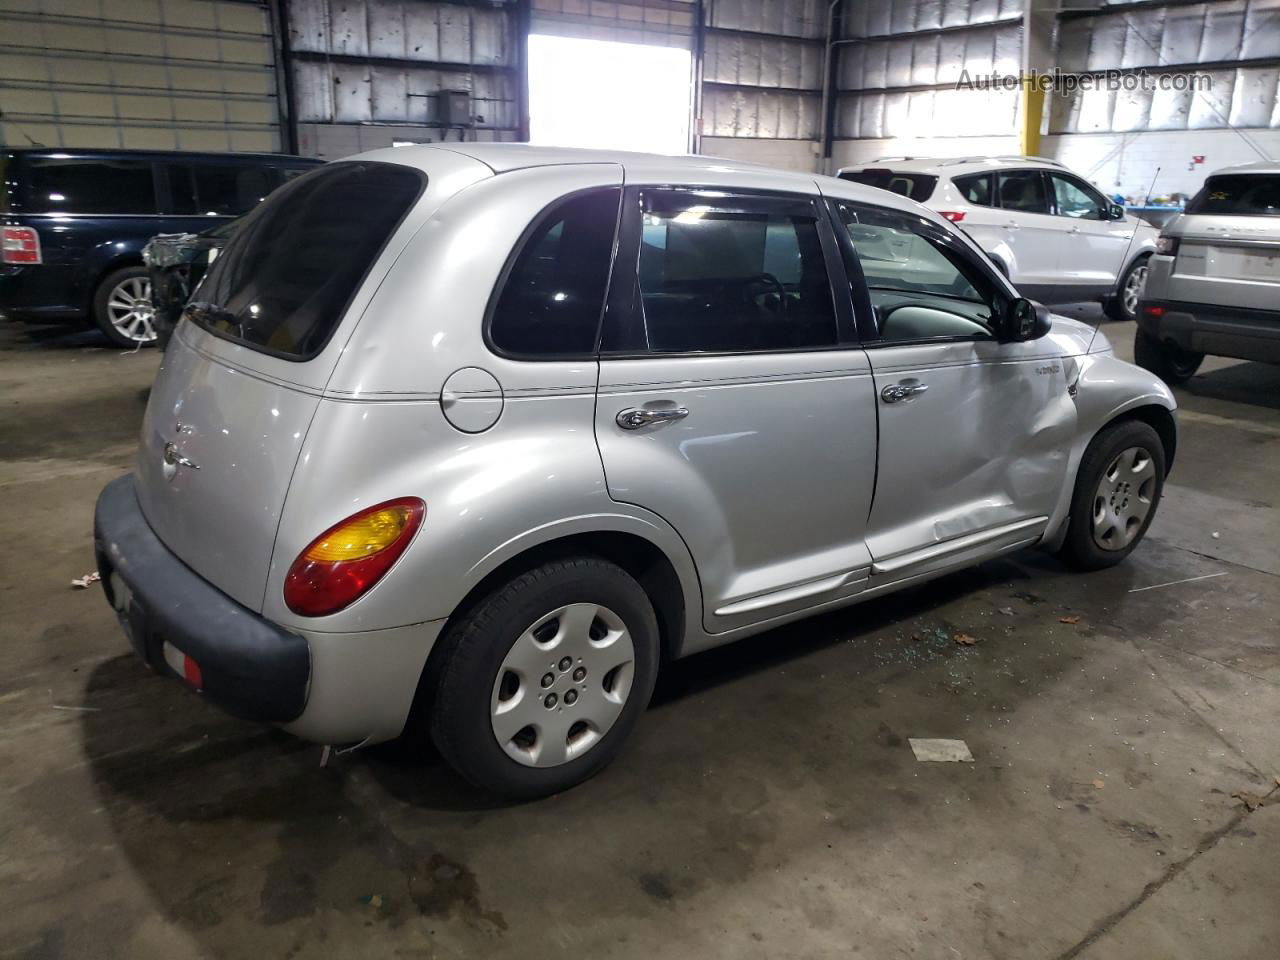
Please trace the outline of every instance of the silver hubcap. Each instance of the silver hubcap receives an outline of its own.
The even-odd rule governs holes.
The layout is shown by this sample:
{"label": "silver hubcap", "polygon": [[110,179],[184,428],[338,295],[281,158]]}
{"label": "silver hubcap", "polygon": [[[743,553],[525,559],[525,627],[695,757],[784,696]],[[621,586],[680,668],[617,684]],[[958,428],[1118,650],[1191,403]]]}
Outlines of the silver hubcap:
{"label": "silver hubcap", "polygon": [[1131,316],[1136,315],[1138,304],[1145,282],[1148,271],[1148,266],[1144,264],[1135,268],[1130,274],[1125,284],[1122,295],[1122,303],[1125,312]]}
{"label": "silver hubcap", "polygon": [[1096,491],[1093,504],[1093,539],[1100,548],[1111,551],[1123,549],[1137,537],[1152,507],[1156,481],[1154,461],[1144,448],[1132,447],[1120,453],[1105,470]]}
{"label": "silver hubcap", "polygon": [[156,339],[150,280],[144,277],[131,277],[122,281],[112,289],[107,301],[107,310],[110,323],[123,336],[132,341],[142,343]]}
{"label": "silver hubcap", "polygon": [[604,737],[624,708],[632,686],[635,654],[632,639],[622,619],[608,608],[592,603],[573,603],[542,616],[519,636],[502,662],[491,695],[491,726],[496,739],[507,754],[523,765],[552,768],[583,755]]}

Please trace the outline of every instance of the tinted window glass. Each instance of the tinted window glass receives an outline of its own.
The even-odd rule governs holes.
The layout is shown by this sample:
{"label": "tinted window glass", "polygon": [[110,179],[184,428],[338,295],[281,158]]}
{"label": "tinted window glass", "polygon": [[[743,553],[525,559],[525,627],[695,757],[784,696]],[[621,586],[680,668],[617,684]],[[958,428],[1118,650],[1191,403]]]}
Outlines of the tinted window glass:
{"label": "tinted window glass", "polygon": [[1200,192],[1187,204],[1186,214],[1264,215],[1280,215],[1280,175],[1270,174],[1230,174],[1210,177]]}
{"label": "tinted window glass", "polygon": [[78,214],[114,213],[119,214],[153,214],[157,212],[151,161],[141,159],[61,159],[35,156],[28,160],[23,206],[26,212],[62,212]]}
{"label": "tinted window glass", "polygon": [[491,320],[490,336],[494,346],[503,351],[523,355],[579,355],[595,352],[598,328],[606,291],[620,201],[619,189],[601,189],[564,200],[546,213],[526,240],[506,280]]}
{"label": "tinted window glass", "polygon": [[305,359],[322,349],[375,259],[426,183],[418,172],[398,165],[371,163],[337,163],[279,189],[242,224],[211,267],[188,310],[193,319],[213,332],[289,359]]}
{"label": "tinted window glass", "polygon": [[1031,213],[1048,213],[1049,211],[1043,175],[1037,170],[998,172],[999,194],[1000,206],[1005,209]]}
{"label": "tinted window glass", "polygon": [[865,205],[841,204],[840,217],[851,239],[869,292],[881,339],[899,341],[944,337],[991,335],[993,328],[993,292],[987,279],[939,242],[926,220],[903,213]]}
{"label": "tinted window glass", "polygon": [[246,165],[193,164],[170,166],[170,180],[174,212],[179,214],[237,216],[250,210],[267,195],[278,182],[269,168]]}
{"label": "tinted window glass", "polygon": [[722,209],[689,194],[646,194],[639,262],[639,281],[646,343],[653,352],[729,352],[829,347],[837,342],[834,307],[815,216],[806,202],[781,202],[773,213],[766,203],[733,210],[731,198]]}
{"label": "tinted window glass", "polygon": [[953,182],[967,202],[982,206],[992,206],[991,189],[991,176],[987,173],[954,178]]}
{"label": "tinted window glass", "polygon": [[868,169],[861,171],[844,171],[839,176],[844,179],[869,185],[905,196],[918,202],[925,202],[932,194],[937,180],[936,176],[914,173],[907,173],[883,169]]}
{"label": "tinted window glass", "polygon": [[1073,179],[1057,174],[1050,174],[1054,189],[1056,209],[1059,215],[1082,219],[1101,220],[1105,219],[1106,201],[1098,194]]}

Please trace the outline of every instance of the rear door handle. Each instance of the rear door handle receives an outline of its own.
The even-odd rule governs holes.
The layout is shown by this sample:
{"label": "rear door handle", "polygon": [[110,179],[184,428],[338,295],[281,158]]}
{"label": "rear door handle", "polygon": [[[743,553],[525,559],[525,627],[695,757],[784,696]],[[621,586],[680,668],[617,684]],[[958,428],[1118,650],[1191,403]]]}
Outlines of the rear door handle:
{"label": "rear door handle", "polygon": [[885,386],[881,392],[882,400],[886,403],[895,403],[900,401],[909,400],[918,395],[925,393],[928,389],[927,384],[917,383],[902,382]]}
{"label": "rear door handle", "polygon": [[628,430],[636,430],[648,425],[683,419],[689,415],[689,411],[686,407],[651,408],[630,408],[620,411],[615,418],[618,425],[622,428]]}

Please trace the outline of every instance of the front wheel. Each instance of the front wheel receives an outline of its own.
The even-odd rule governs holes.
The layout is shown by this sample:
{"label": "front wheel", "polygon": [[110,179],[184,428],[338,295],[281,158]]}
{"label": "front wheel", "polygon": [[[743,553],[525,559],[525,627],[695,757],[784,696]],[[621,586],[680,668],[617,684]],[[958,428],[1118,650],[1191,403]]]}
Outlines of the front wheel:
{"label": "front wheel", "polygon": [[1185,351],[1174,345],[1158,340],[1140,328],[1135,332],[1134,351],[1134,359],[1137,364],[1160,377],[1166,384],[1175,385],[1184,383],[1196,373],[1204,359],[1204,354]]}
{"label": "front wheel", "polygon": [[602,559],[584,556],[548,563],[519,576],[488,595],[442,638],[441,660],[431,690],[430,730],[439,752],[462,776],[483,790],[525,801],[557,793],[594,776],[616,756],[652,695],[659,658],[658,628],[653,608],[642,587],[622,569]]}
{"label": "front wheel", "polygon": [[1127,557],[1142,539],[1154,518],[1162,493],[1166,464],[1164,448],[1157,432],[1147,422],[1127,420],[1105,428],[1089,444],[1079,466],[1070,512],[1068,531],[1061,550],[1063,558],[1078,568],[1089,570],[1113,566]]}
{"label": "front wheel", "polygon": [[103,279],[94,295],[93,314],[96,325],[114,345],[126,348],[154,345],[157,339],[151,296],[151,286],[148,269],[141,266],[129,266],[112,272]]}
{"label": "front wheel", "polygon": [[1138,258],[1132,263],[1121,277],[1118,287],[1117,295],[1107,300],[1104,309],[1110,319],[1118,321],[1136,321],[1139,302],[1144,288],[1149,266],[1149,255]]}

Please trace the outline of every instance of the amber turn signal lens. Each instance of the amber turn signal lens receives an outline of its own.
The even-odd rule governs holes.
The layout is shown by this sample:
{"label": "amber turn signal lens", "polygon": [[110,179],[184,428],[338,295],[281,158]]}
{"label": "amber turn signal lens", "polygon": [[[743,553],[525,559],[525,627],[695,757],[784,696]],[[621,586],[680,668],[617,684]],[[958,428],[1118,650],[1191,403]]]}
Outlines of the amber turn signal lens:
{"label": "amber turn signal lens", "polygon": [[425,514],[425,504],[417,498],[403,498],[379,504],[351,516],[327,530],[309,544],[295,560],[286,577],[283,596],[290,610],[304,616],[324,616],[345,608],[374,586],[391,567],[411,541]]}

